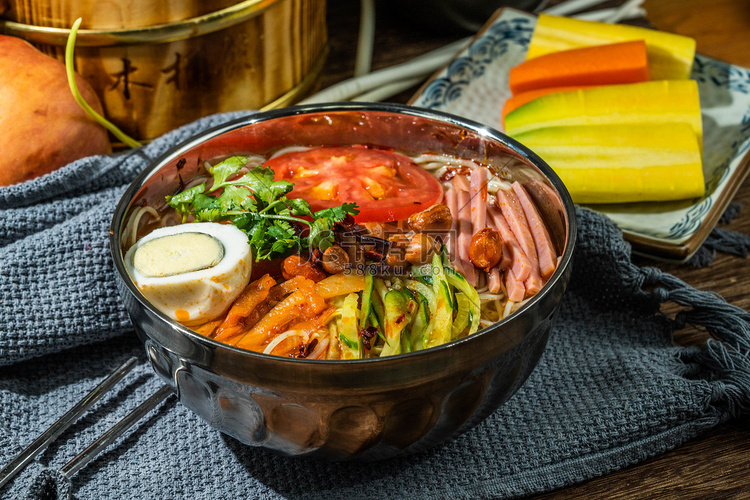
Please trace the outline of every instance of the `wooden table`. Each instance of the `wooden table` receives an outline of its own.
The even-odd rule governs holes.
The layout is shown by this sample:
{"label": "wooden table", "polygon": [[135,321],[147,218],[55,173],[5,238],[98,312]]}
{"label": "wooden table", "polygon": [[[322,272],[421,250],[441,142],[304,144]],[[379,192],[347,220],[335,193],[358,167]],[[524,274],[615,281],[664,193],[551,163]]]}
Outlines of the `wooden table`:
{"label": "wooden table", "polygon": [[[750,497],[750,421],[744,419],[725,424],[703,436],[670,452],[633,467],[569,488],[538,497],[546,499],[587,498],[650,498],[657,496],[700,499]],[[656,28],[697,38],[698,52],[735,64],[750,67],[750,3],[746,0],[646,0],[645,7],[649,21]],[[379,2],[373,68],[377,69],[408,60],[425,52],[461,38],[464,34],[417,26],[387,12]],[[637,258],[638,265],[655,265],[677,276],[698,289],[716,291],[731,303],[750,311],[750,259],[720,254],[709,267],[700,269],[659,263]],[[359,14],[359,2],[352,0],[330,0],[328,8],[329,34],[331,50],[320,85],[325,87],[351,76],[355,56]],[[743,184],[734,199],[747,207],[725,228],[750,234],[750,181]],[[689,329],[678,336],[677,341],[684,344],[703,341],[703,333]],[[416,89],[412,89],[388,100],[405,103]]]}

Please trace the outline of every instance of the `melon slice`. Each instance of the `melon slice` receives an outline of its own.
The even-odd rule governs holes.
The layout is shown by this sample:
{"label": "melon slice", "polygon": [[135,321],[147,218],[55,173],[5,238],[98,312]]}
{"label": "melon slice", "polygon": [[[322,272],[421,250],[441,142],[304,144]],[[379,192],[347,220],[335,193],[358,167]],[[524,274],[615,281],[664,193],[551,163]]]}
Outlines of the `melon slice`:
{"label": "melon slice", "polygon": [[615,203],[676,200],[703,196],[705,190],[700,147],[692,127],[684,123],[665,124],[642,124],[590,125],[542,128],[519,134],[515,138],[539,155],[558,174],[570,193],[575,203]]}
{"label": "melon slice", "polygon": [[702,143],[702,121],[697,83],[692,80],[666,80],[620,85],[611,85],[554,93],[537,98],[507,114],[505,118],[505,132],[513,136],[539,128],[582,125],[629,124],[652,123],[686,123],[692,127],[699,143]]}
{"label": "melon slice", "polygon": [[544,14],[540,14],[530,42],[526,58],[528,60],[550,53],[577,48],[635,40],[644,40],[647,48],[649,68],[652,80],[686,79],[690,77],[695,54],[696,43],[694,39],[679,35],[639,27],[580,20]]}
{"label": "melon slice", "polygon": [[589,88],[593,86],[570,86],[566,87],[552,87],[528,91],[514,95],[506,100],[501,111],[501,121],[504,128],[505,118],[509,113],[525,104],[542,96],[553,93],[575,90],[582,88]]}

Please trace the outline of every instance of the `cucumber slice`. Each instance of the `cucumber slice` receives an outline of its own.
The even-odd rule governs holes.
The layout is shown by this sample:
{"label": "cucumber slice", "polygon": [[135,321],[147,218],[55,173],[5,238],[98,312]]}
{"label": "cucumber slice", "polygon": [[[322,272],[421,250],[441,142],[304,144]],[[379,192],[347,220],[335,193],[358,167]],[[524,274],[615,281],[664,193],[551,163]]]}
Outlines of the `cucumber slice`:
{"label": "cucumber slice", "polygon": [[432,261],[433,275],[433,291],[436,296],[436,307],[430,321],[432,328],[426,347],[432,347],[446,343],[451,340],[451,332],[453,320],[453,303],[449,286],[440,256],[435,254]]}
{"label": "cucumber slice", "polygon": [[384,332],[385,330],[385,344],[380,356],[385,356],[399,354],[402,352],[401,343],[401,335],[409,322],[408,316],[406,311],[407,301],[405,294],[399,290],[390,290],[385,295],[384,301],[385,319]]}
{"label": "cucumber slice", "polygon": [[446,274],[448,282],[451,286],[459,290],[464,293],[469,301],[469,310],[471,314],[469,325],[469,334],[472,334],[478,331],[479,327],[479,322],[481,313],[480,308],[480,300],[476,289],[470,285],[460,273],[452,270],[447,270]]}
{"label": "cucumber slice", "polygon": [[341,345],[341,359],[361,359],[363,351],[361,341],[358,334],[357,321],[357,317],[358,293],[350,293],[343,301],[341,318],[338,321],[339,338]]}
{"label": "cucumber slice", "polygon": [[456,339],[462,334],[469,324],[469,320],[471,315],[470,310],[470,302],[466,295],[462,292],[458,292],[455,294],[455,298],[457,305],[457,312],[452,326],[451,337],[452,339]]}
{"label": "cucumber slice", "polygon": [[434,314],[436,309],[437,299],[436,295],[432,288],[418,281],[412,280],[405,280],[405,284],[407,288],[420,295],[424,297],[427,301],[429,305],[429,310],[430,314]]}
{"label": "cucumber slice", "polygon": [[362,302],[360,314],[359,328],[362,329],[366,328],[366,323],[371,313],[372,296],[374,285],[374,279],[371,273],[365,273],[365,286],[362,293]]}
{"label": "cucumber slice", "polygon": [[412,321],[409,326],[409,337],[413,350],[419,350],[423,348],[423,341],[424,333],[429,323],[429,314],[428,312],[429,306],[426,299],[420,299],[419,307]]}

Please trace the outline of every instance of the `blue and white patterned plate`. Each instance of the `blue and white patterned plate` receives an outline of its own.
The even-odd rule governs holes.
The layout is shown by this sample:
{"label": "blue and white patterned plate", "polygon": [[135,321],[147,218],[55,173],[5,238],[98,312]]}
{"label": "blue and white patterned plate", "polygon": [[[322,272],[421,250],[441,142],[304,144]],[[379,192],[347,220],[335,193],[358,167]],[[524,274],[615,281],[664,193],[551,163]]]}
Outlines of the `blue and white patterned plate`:
{"label": "blue and white patterned plate", "polygon": [[[750,70],[729,64],[697,54],[692,76],[698,83],[703,116],[704,138],[704,174],[706,182],[706,194],[703,198],[676,202],[594,205],[589,207],[608,216],[621,228],[636,252],[663,259],[681,261],[687,260],[703,243],[747,174],[750,161]],[[412,105],[453,113],[501,130],[500,113],[503,104],[511,95],[508,85],[508,70],[523,61],[537,19],[532,14],[506,8],[499,10],[478,34],[470,45],[447,66],[431,78],[411,101]]]}

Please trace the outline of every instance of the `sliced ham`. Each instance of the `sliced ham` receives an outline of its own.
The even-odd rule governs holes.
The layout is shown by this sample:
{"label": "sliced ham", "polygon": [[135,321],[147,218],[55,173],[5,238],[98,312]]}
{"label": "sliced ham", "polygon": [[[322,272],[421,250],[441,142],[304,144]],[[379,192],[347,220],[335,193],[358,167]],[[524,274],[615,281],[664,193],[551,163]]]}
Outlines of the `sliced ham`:
{"label": "sliced ham", "polygon": [[505,242],[503,242],[503,251],[502,256],[500,260],[496,266],[496,268],[502,271],[510,267],[513,261],[511,257],[512,253],[511,247]]}
{"label": "sliced ham", "polygon": [[476,270],[469,257],[469,251],[472,235],[472,228],[470,212],[470,193],[467,191],[459,191],[457,195],[459,219],[458,246],[458,254],[462,262],[464,270],[464,274],[469,284],[476,287],[477,281]]}
{"label": "sliced ham", "polygon": [[505,273],[507,296],[508,294],[508,300],[515,302],[519,302],[523,300],[526,293],[525,284],[515,276],[512,269],[508,269]]}
{"label": "sliced ham", "polygon": [[510,248],[509,256],[512,259],[511,266],[516,277],[521,280],[525,280],[529,277],[531,270],[531,263],[521,247],[500,210],[498,207],[490,207],[489,212],[490,216],[494,224],[504,241]]}
{"label": "sliced ham", "polygon": [[[499,261],[494,268],[503,271],[512,265],[512,250],[510,246],[502,235],[501,232],[501,239],[503,239],[502,248],[502,255]],[[494,220],[491,214],[493,208],[487,205],[486,209],[487,215],[486,226],[495,230],[498,230]]]}
{"label": "sliced ham", "polygon": [[465,275],[464,266],[459,256],[458,249],[459,219],[457,192],[454,188],[449,188],[445,194],[446,205],[450,210],[452,218],[452,222],[451,229],[445,239],[445,243],[455,269],[460,273]]}
{"label": "sliced ham", "polygon": [[529,225],[530,230],[536,247],[539,264],[540,273],[543,278],[549,279],[555,270],[557,261],[557,256],[546,228],[534,204],[525,188],[519,182],[513,182],[512,187],[521,205]]}
{"label": "sliced ham", "polygon": [[481,230],[486,228],[487,192],[488,170],[482,167],[476,167],[471,170],[470,180],[471,208],[472,234],[475,234]]}
{"label": "sliced ham", "polygon": [[458,191],[463,191],[470,192],[470,185],[469,180],[467,180],[466,176],[462,175],[455,175],[452,179],[452,184],[454,188]]}
{"label": "sliced ham", "polygon": [[503,215],[513,233],[516,237],[522,249],[528,258],[531,265],[529,277],[524,281],[527,295],[530,296],[535,295],[542,287],[544,283],[541,276],[535,244],[522,207],[517,197],[512,190],[499,189],[497,193],[497,201]]}
{"label": "sliced ham", "polygon": [[500,292],[502,288],[501,283],[502,278],[501,275],[501,270],[497,267],[493,267],[488,274],[488,291],[492,293],[496,293]]}

